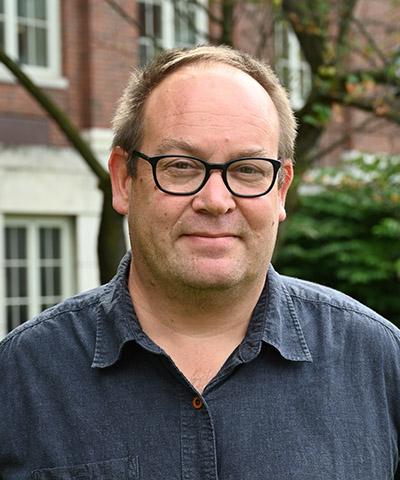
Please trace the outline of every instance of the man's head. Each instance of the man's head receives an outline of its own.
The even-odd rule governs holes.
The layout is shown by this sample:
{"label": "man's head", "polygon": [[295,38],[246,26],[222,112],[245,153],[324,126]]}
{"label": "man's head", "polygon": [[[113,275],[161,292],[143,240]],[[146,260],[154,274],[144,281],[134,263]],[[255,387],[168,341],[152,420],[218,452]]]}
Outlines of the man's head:
{"label": "man's head", "polygon": [[[115,120],[116,134],[109,164],[113,185],[113,205],[117,211],[128,216],[133,256],[132,273],[149,286],[162,285],[182,291],[221,291],[263,281],[273,251],[278,225],[285,217],[284,202],[293,174],[291,160],[283,161],[280,185],[275,184],[267,194],[250,198],[235,195],[236,186],[242,192],[247,192],[249,180],[259,167],[250,160],[233,170],[232,182],[238,180],[233,192],[227,189],[220,166],[242,157],[259,157],[264,165],[269,165],[281,155],[285,160],[292,157],[295,129],[295,122],[285,93],[270,70],[249,57],[222,47],[200,47],[187,52],[176,51],[168,52],[149,69],[153,74],[135,74],[122,98]],[[145,156],[176,155],[195,157],[217,166],[201,189],[185,195],[174,195],[157,188],[151,163],[136,154],[135,175],[126,163],[134,150],[140,150]],[[164,166],[179,190],[186,189],[186,180],[196,175],[198,167],[177,158]],[[238,66],[243,64],[251,74]],[[133,111],[139,116],[132,121]]]}
{"label": "man's head", "polygon": [[[285,160],[294,158],[294,147],[296,135],[296,121],[286,91],[281,85],[277,77],[268,65],[256,59],[245,53],[223,46],[201,46],[191,49],[174,49],[165,51],[144,69],[133,72],[129,82],[120,100],[113,122],[114,136],[113,147],[119,146],[129,153],[140,148],[144,132],[143,128],[145,104],[152,91],[167,77],[182,67],[196,64],[217,63],[228,65],[242,71],[255,79],[264,88],[271,98],[278,113],[280,127],[279,146],[278,156]],[[134,174],[135,159],[132,155],[129,159],[129,173]]]}

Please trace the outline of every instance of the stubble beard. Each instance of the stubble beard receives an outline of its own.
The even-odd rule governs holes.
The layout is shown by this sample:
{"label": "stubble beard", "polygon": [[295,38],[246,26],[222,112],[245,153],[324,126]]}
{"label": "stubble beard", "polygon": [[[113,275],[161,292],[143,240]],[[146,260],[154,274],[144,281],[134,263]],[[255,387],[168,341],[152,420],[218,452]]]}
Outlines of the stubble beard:
{"label": "stubble beard", "polygon": [[[168,299],[186,304],[196,305],[202,309],[207,310],[207,307],[223,303],[226,307],[230,300],[242,295],[254,285],[265,281],[265,277],[269,262],[266,260],[264,265],[260,258],[250,266],[246,264],[246,259],[241,259],[230,266],[229,270],[222,275],[214,274],[209,266],[206,272],[199,265],[195,258],[188,256],[185,260],[177,253],[171,257],[166,256],[162,257],[146,248],[140,255],[135,255],[134,245],[133,248],[134,265],[140,263],[141,267],[135,269],[142,278],[147,278],[148,286],[158,292],[162,292]],[[216,272],[218,269],[218,262],[216,262]]]}

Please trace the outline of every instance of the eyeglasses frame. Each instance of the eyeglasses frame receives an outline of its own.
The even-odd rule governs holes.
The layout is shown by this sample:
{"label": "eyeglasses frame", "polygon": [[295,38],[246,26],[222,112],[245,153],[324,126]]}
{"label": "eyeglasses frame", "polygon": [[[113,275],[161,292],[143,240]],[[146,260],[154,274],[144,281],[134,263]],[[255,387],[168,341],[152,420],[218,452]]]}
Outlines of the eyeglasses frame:
{"label": "eyeglasses frame", "polygon": [[[222,173],[222,179],[226,187],[231,194],[237,197],[246,198],[254,198],[266,195],[271,191],[275,184],[279,170],[282,166],[282,162],[280,158],[276,159],[272,159],[264,157],[252,157],[252,156],[236,158],[225,163],[209,163],[199,158],[190,155],[170,154],[159,155],[153,156],[149,156],[139,151],[135,150],[131,152],[131,157],[138,157],[143,159],[150,163],[152,167],[153,179],[158,189],[167,194],[181,196],[188,196],[196,194],[205,186],[211,175],[211,171],[216,170],[220,170]],[[161,159],[169,157],[184,158],[198,161],[205,166],[205,174],[204,179],[198,188],[192,191],[179,193],[175,192],[171,192],[163,188],[158,181],[156,171],[157,164]],[[260,194],[247,195],[243,194],[238,194],[231,189],[227,180],[227,171],[230,165],[236,162],[250,159],[263,160],[272,164],[273,170],[273,178],[270,187],[264,192]]]}

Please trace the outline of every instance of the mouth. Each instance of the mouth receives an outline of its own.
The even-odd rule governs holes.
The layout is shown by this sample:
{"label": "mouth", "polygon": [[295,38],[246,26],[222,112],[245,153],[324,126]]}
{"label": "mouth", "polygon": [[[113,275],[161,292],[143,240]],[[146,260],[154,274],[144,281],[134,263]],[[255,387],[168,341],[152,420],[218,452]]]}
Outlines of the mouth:
{"label": "mouth", "polygon": [[181,236],[181,240],[188,250],[184,251],[197,256],[209,258],[220,259],[232,254],[232,252],[238,249],[240,240],[239,236],[230,232],[219,232],[197,231],[184,234]]}
{"label": "mouth", "polygon": [[228,232],[215,233],[207,232],[192,232],[190,233],[185,234],[182,236],[188,237],[203,238],[207,239],[232,238],[236,238],[239,236],[238,235]]}

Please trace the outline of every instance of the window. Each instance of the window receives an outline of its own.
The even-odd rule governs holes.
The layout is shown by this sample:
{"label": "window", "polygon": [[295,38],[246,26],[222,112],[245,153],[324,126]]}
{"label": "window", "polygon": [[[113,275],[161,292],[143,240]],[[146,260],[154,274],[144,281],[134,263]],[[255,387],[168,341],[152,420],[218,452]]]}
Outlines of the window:
{"label": "window", "polygon": [[141,36],[139,40],[139,60],[141,65],[146,64],[154,55],[158,51],[166,48],[190,46],[205,40],[203,39],[208,30],[207,17],[205,10],[191,2],[186,0],[139,0],[138,4],[139,14],[139,21],[142,29]]}
{"label": "window", "polygon": [[5,24],[4,5],[4,0],[0,0],[0,48],[4,50],[5,46]]}
{"label": "window", "polygon": [[59,0],[0,0],[0,45],[11,57],[18,60],[35,80],[45,86],[46,80],[60,78],[60,33]]}
{"label": "window", "polygon": [[311,86],[311,75],[309,67],[302,54],[300,46],[296,36],[291,27],[286,21],[280,21],[275,28],[275,66],[278,74],[282,82],[289,91],[292,107],[297,110],[303,106],[309,93]]}
{"label": "window", "polygon": [[61,219],[57,220],[43,219],[18,218],[5,220],[4,233],[4,269],[5,315],[8,332],[41,311],[57,303],[72,293],[72,254],[71,225],[68,220]]}
{"label": "window", "polygon": [[195,5],[182,1],[174,2],[174,21],[175,43],[176,46],[190,46],[195,44],[197,40],[196,32],[198,28],[196,24],[196,9]]}

